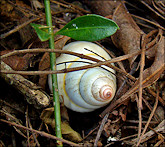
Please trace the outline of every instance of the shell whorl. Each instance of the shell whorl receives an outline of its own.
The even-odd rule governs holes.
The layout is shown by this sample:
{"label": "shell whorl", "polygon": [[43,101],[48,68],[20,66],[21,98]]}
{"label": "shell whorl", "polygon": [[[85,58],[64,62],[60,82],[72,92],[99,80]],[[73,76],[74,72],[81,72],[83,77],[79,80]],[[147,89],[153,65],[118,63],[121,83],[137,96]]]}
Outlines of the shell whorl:
{"label": "shell whorl", "polygon": [[111,98],[112,96],[112,94],[113,92],[111,87],[107,85],[106,85],[102,87],[99,92],[100,92],[100,96],[103,100],[107,100]]}
{"label": "shell whorl", "polygon": [[[81,112],[89,112],[104,106],[105,105],[111,101],[115,94],[116,88],[116,77],[111,73],[115,73],[116,72],[112,69],[108,67],[105,66],[99,67],[89,69],[66,73],[56,75],[58,76],[58,80],[59,94],[62,98],[66,107],[74,111]],[[84,41],[75,41],[77,42],[70,43],[63,48],[65,50],[71,51],[91,56],[100,60],[104,60],[100,57],[96,55],[98,54],[108,60],[112,58],[99,46],[93,43]],[[57,63],[68,62],[66,63],[68,64],[61,64],[57,65],[57,70],[68,68],[84,66],[89,64],[88,62],[93,63],[95,62],[91,61],[90,61],[86,59],[82,59],[74,56],[63,54],[61,56],[57,58]],[[51,90],[51,76],[49,76],[49,86]],[[85,48],[86,48],[96,53],[97,54],[91,53],[91,52],[84,49]],[[80,61],[78,62],[72,62],[68,63],[69,61]],[[82,62],[83,61],[88,61],[86,62]]]}
{"label": "shell whorl", "polygon": [[106,77],[100,77],[102,78],[98,78],[92,85],[92,92],[93,96],[97,99],[99,96],[101,102],[102,101],[107,101],[111,100],[111,99],[114,95],[114,88],[113,90],[112,86],[115,86],[109,83],[113,81],[110,81],[110,79]]}

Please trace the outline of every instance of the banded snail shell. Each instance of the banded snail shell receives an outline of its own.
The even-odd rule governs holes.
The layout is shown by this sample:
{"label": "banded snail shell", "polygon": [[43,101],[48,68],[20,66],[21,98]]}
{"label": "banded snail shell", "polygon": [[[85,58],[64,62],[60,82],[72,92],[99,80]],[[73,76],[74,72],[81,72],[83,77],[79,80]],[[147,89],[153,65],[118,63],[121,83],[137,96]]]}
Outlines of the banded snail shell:
{"label": "banded snail shell", "polygon": [[[115,94],[116,88],[116,78],[114,74],[115,72],[114,70],[106,66],[101,66],[105,68],[98,67],[82,70],[66,73],[59,74],[57,75],[58,79],[58,83],[59,93],[60,96],[63,100],[66,107],[74,111],[81,112],[89,112],[94,111],[94,110],[104,106],[110,102],[113,98]],[[83,54],[96,58],[103,61],[111,59],[111,58],[106,51],[99,46],[93,43],[84,41],[77,41],[68,44],[62,49]],[[86,59],[82,59],[78,57],[71,55],[66,54],[62,54],[59,58],[58,56],[56,63],[57,63],[57,70],[68,68],[84,66],[94,62]],[[51,77],[49,74],[49,85],[51,92],[52,90]],[[65,64],[60,64],[58,63],[62,63],[65,62]]]}

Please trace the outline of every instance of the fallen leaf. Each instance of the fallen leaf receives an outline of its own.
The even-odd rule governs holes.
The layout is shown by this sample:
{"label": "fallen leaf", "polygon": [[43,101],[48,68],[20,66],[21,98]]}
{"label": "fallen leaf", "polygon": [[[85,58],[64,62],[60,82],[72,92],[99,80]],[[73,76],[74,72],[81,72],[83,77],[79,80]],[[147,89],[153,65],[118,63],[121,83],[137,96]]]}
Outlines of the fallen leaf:
{"label": "fallen leaf", "polygon": [[[155,55],[155,59],[152,65],[148,68],[143,71],[143,88],[145,88],[149,86],[159,79],[159,78],[161,74],[164,70],[165,66],[164,59],[165,59],[164,50],[164,41],[165,39],[163,35],[162,37],[162,31],[160,30],[161,31],[161,35],[158,42],[154,46],[154,47],[156,51]],[[137,92],[139,87],[139,78],[135,83],[130,90],[132,89],[133,93]]]}
{"label": "fallen leaf", "polygon": [[82,136],[81,138],[80,134],[75,131],[69,126],[68,122],[65,121],[61,123],[62,134],[67,138],[72,141],[77,142],[81,142],[82,140]]}
{"label": "fallen leaf", "polygon": [[95,14],[98,14],[103,16],[107,16],[112,15],[115,9],[121,2],[119,1],[85,1],[85,4],[87,4],[91,11],[95,12]]}
{"label": "fallen leaf", "polygon": [[[82,138],[80,134],[72,129],[69,125],[69,124],[66,120],[61,122],[61,127],[62,135],[66,138],[75,142],[79,142],[82,141]],[[55,129],[55,125],[54,114],[54,109],[53,107],[51,108],[47,108],[43,110],[40,117],[45,124],[51,125],[52,128]]]}
{"label": "fallen leaf", "polygon": [[[27,54],[29,55],[19,56],[16,55],[5,58],[1,61],[3,61],[7,64],[14,70],[20,71],[23,70],[28,70],[26,69],[30,66],[29,65],[31,58],[35,55],[31,54]],[[1,51],[0,54],[1,55],[3,55],[13,51],[14,50],[3,50],[5,51]]]}
{"label": "fallen leaf", "polygon": [[[140,48],[141,36],[145,34],[144,33],[137,25],[127,10],[122,3],[116,8],[116,9],[113,15],[112,20],[114,20],[118,25],[120,29],[113,35],[111,37],[113,42],[116,47],[122,50],[123,50],[124,53],[127,54],[133,53],[139,50],[140,50],[141,46]],[[138,56],[134,56],[134,57],[128,59],[130,63],[130,67]]]}

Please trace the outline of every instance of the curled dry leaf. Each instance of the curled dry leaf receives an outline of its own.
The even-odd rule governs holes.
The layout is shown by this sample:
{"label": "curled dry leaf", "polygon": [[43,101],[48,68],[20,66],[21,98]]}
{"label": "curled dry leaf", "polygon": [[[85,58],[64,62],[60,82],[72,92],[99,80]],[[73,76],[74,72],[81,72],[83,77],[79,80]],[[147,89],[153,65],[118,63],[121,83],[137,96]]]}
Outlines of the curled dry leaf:
{"label": "curled dry leaf", "polygon": [[[50,66],[50,58],[49,53],[45,53],[42,58],[39,64],[39,70],[43,71],[45,70],[49,70]],[[71,37],[63,36],[62,38],[58,39],[55,43],[55,49],[62,49],[63,47],[70,38]],[[45,89],[45,87],[47,79],[47,75],[40,75],[39,81],[39,85],[44,89]],[[58,57],[59,55],[60,54],[55,55]]]}
{"label": "curled dry leaf", "polygon": [[[153,50],[156,50],[155,54],[155,58],[153,64],[148,68],[144,70],[143,75],[143,88],[147,87],[154,83],[154,82],[158,80],[162,72],[164,71],[165,67],[164,58],[165,60],[164,46],[165,48],[164,44],[164,40],[165,40],[164,36],[162,36],[162,30],[160,30],[161,34],[160,32],[160,37],[158,42],[154,46],[155,49]],[[135,83],[133,87],[132,86],[133,90],[136,86],[137,87],[135,91],[133,92],[137,92],[138,90],[139,80],[139,78]]]}
{"label": "curled dry leaf", "polygon": [[[113,35],[111,37],[113,42],[116,47],[122,50],[123,50],[124,53],[127,54],[133,53],[139,50],[140,50],[141,47],[140,46],[141,36],[144,34],[142,30],[140,29],[132,18],[131,16],[124,5],[121,3],[116,9],[114,13],[112,18],[118,25],[120,29]],[[129,58],[130,66],[132,65],[135,60],[137,56],[133,56],[135,57]]]}
{"label": "curled dry leaf", "polygon": [[[62,121],[61,123],[61,127],[62,135],[66,138],[75,142],[79,142],[83,140],[82,139],[79,133],[75,131],[70,127],[68,122],[66,121]],[[51,125],[52,128],[55,129],[55,125],[54,114],[54,108],[46,108],[48,109],[44,109],[41,114],[40,118],[41,118],[43,122],[49,125]],[[61,116],[63,115],[62,113]]]}

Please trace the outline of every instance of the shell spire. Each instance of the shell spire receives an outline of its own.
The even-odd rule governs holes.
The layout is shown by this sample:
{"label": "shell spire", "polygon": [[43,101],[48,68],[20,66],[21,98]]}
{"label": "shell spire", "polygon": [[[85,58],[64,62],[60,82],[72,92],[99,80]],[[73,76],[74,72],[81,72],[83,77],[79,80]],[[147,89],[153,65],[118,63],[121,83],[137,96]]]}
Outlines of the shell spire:
{"label": "shell spire", "polygon": [[106,100],[111,99],[111,98],[113,94],[112,95],[113,91],[112,88],[110,86],[106,85],[104,86],[100,89],[100,98],[103,98],[101,99]]}

